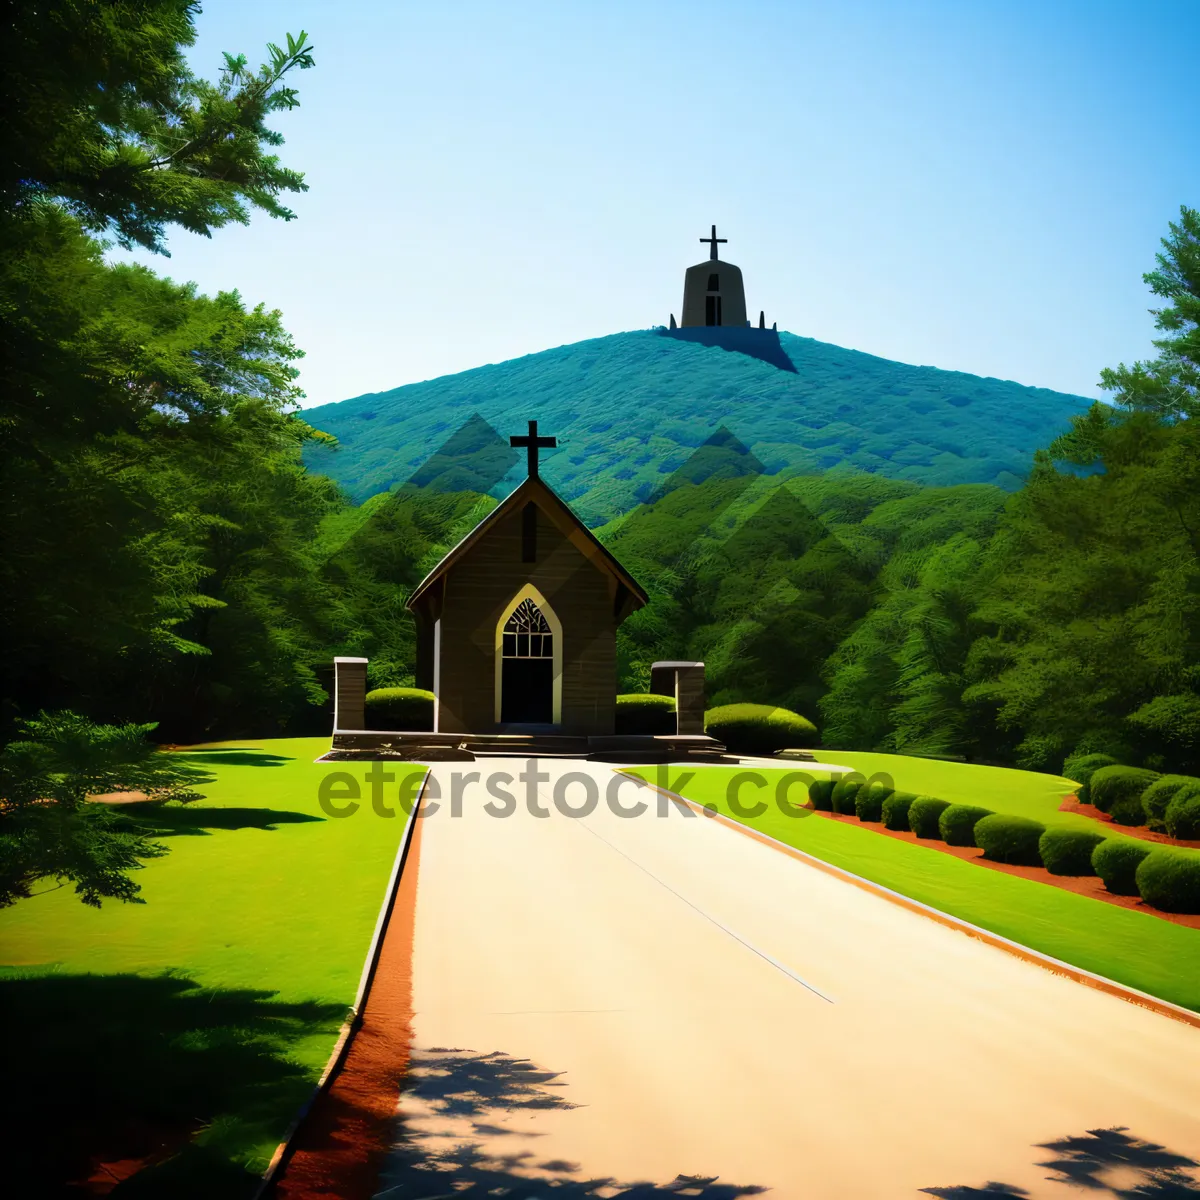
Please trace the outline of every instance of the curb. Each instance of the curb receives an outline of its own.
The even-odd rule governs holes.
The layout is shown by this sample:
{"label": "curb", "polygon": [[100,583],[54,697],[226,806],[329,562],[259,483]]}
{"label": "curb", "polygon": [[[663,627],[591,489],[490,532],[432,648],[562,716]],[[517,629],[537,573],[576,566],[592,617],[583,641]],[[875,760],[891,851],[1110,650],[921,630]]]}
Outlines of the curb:
{"label": "curb", "polygon": [[742,834],[870,893],[1049,971],[1172,1019],[1200,1028],[1200,1013],[1196,1012],[1047,955],[928,905],[811,855],[696,802],[647,781],[647,787],[671,800],[688,806],[699,814],[711,817]]}
{"label": "curb", "polygon": [[253,1200],[265,1200],[288,1160],[294,1138],[318,1099],[330,1086],[344,1063],[354,1036],[362,1026],[362,1011],[377,969],[383,941],[392,912],[411,841],[413,829],[430,775],[431,768],[427,767],[403,830],[360,978],[358,989],[347,1018],[343,1023],[333,1050],[320,1077],[310,1095],[292,1121],[275,1151],[254,1194]]}

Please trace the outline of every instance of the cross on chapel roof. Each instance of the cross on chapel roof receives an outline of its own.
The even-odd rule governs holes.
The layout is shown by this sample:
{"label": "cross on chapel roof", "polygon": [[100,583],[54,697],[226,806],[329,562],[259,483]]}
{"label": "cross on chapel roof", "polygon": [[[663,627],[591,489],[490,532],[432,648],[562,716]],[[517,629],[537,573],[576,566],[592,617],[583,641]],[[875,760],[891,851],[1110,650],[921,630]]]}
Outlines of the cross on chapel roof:
{"label": "cross on chapel roof", "polygon": [[556,448],[557,444],[556,438],[552,437],[538,436],[538,422],[531,419],[528,423],[528,435],[510,437],[510,445],[515,448],[525,448],[527,452],[527,469],[529,478],[535,479],[539,477],[538,452],[540,448]]}
{"label": "cross on chapel roof", "polygon": [[711,260],[718,260],[717,243],[727,243],[728,239],[722,238],[718,238],[716,233],[715,223],[711,228],[711,237],[708,239],[700,238],[700,242],[706,242],[710,244],[710,256]]}

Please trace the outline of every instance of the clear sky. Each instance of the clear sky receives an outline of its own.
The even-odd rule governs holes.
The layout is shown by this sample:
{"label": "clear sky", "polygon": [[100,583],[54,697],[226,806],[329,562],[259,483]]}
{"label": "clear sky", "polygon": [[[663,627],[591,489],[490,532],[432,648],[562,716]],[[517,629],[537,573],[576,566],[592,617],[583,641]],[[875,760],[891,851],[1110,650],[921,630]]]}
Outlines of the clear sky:
{"label": "clear sky", "polygon": [[307,356],[301,365],[309,405],[337,400],[597,336],[664,323],[680,309],[684,268],[708,255],[697,239],[716,221],[724,256],[744,270],[749,308],[789,331],[879,355],[1095,396],[1099,369],[1150,353],[1151,299],[1141,279],[1181,203],[1200,207],[1200,125],[1194,115],[1200,56],[1200,0],[844,0],[723,3],[595,0],[547,3],[383,2],[376,0],[205,0],[193,65],[212,77],[224,49],[261,61],[264,43],[306,28],[315,44],[316,68],[296,75],[302,107],[278,118],[284,162],[306,173],[310,191],[290,201],[299,219],[220,230],[211,241],[178,231],[156,269],[279,308]]}

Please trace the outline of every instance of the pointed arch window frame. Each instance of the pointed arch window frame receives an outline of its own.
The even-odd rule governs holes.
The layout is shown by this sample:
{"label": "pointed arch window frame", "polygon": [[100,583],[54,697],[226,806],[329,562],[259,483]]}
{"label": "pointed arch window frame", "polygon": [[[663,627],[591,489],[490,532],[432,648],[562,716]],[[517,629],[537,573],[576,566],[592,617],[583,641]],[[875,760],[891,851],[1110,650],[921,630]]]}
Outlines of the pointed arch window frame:
{"label": "pointed arch window frame", "polygon": [[503,638],[506,624],[520,605],[527,599],[535,604],[549,625],[552,637],[552,724],[561,725],[563,650],[563,632],[560,620],[542,593],[534,585],[526,583],[512,598],[503,610],[495,627],[494,654],[494,718],[497,725],[501,724],[503,665]]}

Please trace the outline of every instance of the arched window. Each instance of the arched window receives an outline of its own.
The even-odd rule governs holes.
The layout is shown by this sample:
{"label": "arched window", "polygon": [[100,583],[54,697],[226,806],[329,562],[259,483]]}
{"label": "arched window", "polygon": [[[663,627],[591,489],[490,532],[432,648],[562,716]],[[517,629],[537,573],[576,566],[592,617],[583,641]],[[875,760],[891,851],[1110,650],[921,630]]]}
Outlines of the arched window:
{"label": "arched window", "polygon": [[550,626],[540,608],[529,598],[524,598],[504,624],[502,651],[503,658],[540,659],[553,659],[553,636]]}

